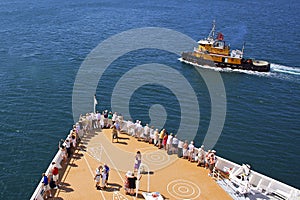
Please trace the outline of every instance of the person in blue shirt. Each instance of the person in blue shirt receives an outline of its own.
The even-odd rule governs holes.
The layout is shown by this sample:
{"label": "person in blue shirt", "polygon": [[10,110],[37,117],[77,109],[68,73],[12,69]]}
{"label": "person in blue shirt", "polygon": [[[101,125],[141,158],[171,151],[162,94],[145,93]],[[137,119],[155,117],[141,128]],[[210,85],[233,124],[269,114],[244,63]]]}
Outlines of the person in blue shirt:
{"label": "person in blue shirt", "polygon": [[104,167],[106,171],[106,176],[105,185],[107,188],[108,184],[108,180],[110,168],[109,167],[107,164],[104,164]]}
{"label": "person in blue shirt", "polygon": [[43,179],[42,184],[43,182],[43,187],[44,193],[43,195],[44,199],[47,198],[48,198],[48,195],[51,199],[52,195],[50,190],[49,179],[44,172],[42,175]]}

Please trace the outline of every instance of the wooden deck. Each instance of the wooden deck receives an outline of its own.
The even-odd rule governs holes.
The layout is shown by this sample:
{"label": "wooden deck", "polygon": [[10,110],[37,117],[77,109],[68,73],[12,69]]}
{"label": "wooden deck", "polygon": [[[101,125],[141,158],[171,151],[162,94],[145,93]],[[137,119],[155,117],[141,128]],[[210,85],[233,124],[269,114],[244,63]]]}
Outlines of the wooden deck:
{"label": "wooden deck", "polygon": [[[58,189],[52,192],[54,199],[61,200],[83,200],[110,199],[117,200],[144,199],[141,192],[147,192],[149,187],[150,192],[160,192],[165,199],[172,199],[219,200],[233,199],[208,175],[208,170],[201,167],[197,167],[195,163],[191,163],[185,159],[177,158],[177,155],[168,155],[164,150],[160,150],[153,146],[147,143],[139,141],[135,138],[124,134],[119,135],[119,143],[111,143],[111,129],[103,129],[105,130],[92,132],[83,138],[80,145],[81,149],[75,151],[72,157],[67,164],[63,164],[61,171],[61,182],[62,186]],[[137,150],[141,151],[142,155],[142,163],[146,165],[145,169],[149,168],[150,175],[143,174],[140,183],[140,187],[137,198],[125,194],[123,187],[123,183],[127,170],[133,171],[134,161],[134,157]],[[100,165],[105,163],[111,168],[108,181],[109,187],[104,190],[96,190],[93,178],[95,174],[95,169]],[[150,185],[148,186],[148,178]]]}

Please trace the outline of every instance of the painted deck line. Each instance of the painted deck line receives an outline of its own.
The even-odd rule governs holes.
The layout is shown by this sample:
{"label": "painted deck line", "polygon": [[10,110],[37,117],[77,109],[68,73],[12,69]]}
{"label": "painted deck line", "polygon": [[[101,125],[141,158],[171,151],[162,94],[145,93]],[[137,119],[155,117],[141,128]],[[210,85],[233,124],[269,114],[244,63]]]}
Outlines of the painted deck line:
{"label": "painted deck line", "polygon": [[[126,195],[123,188],[123,182],[126,172],[129,170],[133,171],[134,161],[135,151],[140,150],[142,154],[142,162],[148,164],[151,172],[150,179],[150,192],[159,192],[163,195],[165,199],[195,199],[200,200],[223,199],[233,199],[210,177],[208,177],[208,170],[203,168],[197,167],[195,163],[191,163],[184,159],[180,159],[175,155],[168,156],[164,150],[159,150],[154,146],[144,142],[139,142],[134,138],[125,134],[121,134],[119,143],[111,143],[111,129],[105,129],[101,131],[91,132],[82,139],[81,146],[83,150],[77,150],[71,159],[65,173],[63,174],[62,179],[63,188],[57,190],[54,199],[65,200],[70,199],[75,200],[87,199],[91,200],[95,199],[144,199],[141,192],[147,192],[148,184],[147,186],[148,179],[146,174],[143,174],[140,184],[140,188],[137,198]],[[93,178],[95,169],[100,165],[106,163],[111,167],[109,178],[109,187],[105,190],[96,190]]]}

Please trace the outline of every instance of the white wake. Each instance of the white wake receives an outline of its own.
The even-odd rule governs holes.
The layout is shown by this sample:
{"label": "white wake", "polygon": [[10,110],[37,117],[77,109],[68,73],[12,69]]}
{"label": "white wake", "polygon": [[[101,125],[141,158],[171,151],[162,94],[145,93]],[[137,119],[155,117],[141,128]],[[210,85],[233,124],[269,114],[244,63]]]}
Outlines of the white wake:
{"label": "white wake", "polygon": [[298,67],[291,67],[278,64],[271,63],[271,72],[276,72],[295,75],[300,75],[300,68]]}

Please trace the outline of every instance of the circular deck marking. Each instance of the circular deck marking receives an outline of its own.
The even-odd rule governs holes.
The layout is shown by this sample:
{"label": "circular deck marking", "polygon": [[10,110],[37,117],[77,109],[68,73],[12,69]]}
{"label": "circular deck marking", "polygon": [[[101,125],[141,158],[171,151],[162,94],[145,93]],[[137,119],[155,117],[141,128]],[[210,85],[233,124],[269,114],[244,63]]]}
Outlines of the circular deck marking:
{"label": "circular deck marking", "polygon": [[200,196],[201,192],[200,188],[194,183],[190,181],[181,179],[177,179],[170,182],[167,186],[167,190],[170,195],[176,199],[196,199]]}
{"label": "circular deck marking", "polygon": [[167,164],[170,160],[169,156],[165,153],[167,152],[155,151],[150,152],[152,151],[147,151],[145,152],[144,153],[143,159],[146,163],[150,163],[156,165],[162,165]]}

